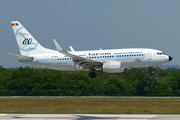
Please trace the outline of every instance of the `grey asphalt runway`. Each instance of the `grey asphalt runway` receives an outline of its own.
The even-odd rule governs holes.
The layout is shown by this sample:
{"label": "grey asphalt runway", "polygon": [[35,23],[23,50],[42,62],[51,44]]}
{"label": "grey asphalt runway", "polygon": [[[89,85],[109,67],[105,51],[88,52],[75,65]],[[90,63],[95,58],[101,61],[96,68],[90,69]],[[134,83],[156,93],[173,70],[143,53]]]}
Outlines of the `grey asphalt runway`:
{"label": "grey asphalt runway", "polygon": [[116,120],[180,120],[180,115],[150,115],[130,114],[0,114],[0,119],[5,120],[59,120],[57,119],[64,120],[82,120],[99,119]]}

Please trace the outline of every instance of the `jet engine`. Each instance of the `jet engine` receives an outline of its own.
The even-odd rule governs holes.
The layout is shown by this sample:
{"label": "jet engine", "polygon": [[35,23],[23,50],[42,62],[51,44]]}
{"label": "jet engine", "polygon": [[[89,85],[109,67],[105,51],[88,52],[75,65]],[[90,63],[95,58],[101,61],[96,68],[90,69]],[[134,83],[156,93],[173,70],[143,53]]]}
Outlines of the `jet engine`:
{"label": "jet engine", "polygon": [[124,68],[121,68],[121,62],[117,61],[107,61],[109,62],[105,62],[102,67],[103,68],[103,72],[110,73],[117,73],[124,72]]}

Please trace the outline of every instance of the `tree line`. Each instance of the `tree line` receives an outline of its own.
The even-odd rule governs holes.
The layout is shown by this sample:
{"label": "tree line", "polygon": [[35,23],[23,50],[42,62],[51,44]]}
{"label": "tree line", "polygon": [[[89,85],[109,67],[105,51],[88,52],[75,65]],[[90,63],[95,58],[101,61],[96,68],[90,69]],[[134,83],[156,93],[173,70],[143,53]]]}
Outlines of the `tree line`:
{"label": "tree line", "polygon": [[133,91],[140,90],[148,91],[153,90],[169,90],[167,91],[176,90],[180,90],[180,69],[170,68],[166,69],[154,68],[151,67],[147,68],[137,68],[127,69],[122,73],[109,74],[101,71],[96,71],[97,77],[95,78],[89,78],[88,73],[90,72],[84,71],[62,71],[46,69],[30,67],[28,66],[24,67],[12,68],[6,69],[1,66],[0,67],[0,90],[117,90],[129,90]]}

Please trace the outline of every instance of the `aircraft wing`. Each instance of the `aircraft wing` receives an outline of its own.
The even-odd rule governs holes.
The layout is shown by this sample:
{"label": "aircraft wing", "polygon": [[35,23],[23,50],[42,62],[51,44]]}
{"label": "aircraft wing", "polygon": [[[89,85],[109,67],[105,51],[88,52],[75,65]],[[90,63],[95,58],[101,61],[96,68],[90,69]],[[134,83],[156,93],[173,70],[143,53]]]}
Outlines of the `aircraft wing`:
{"label": "aircraft wing", "polygon": [[63,50],[60,45],[59,45],[55,39],[53,39],[55,45],[57,49],[60,53],[70,57],[73,58],[73,62],[78,65],[80,65],[78,66],[85,69],[88,68],[94,68],[103,64],[103,62],[95,60],[92,60],[87,58],[81,57],[77,55],[72,54]]}
{"label": "aircraft wing", "polygon": [[18,59],[23,60],[33,60],[35,58],[31,57],[22,55],[19,55],[15,54],[9,53],[8,54],[18,58]]}

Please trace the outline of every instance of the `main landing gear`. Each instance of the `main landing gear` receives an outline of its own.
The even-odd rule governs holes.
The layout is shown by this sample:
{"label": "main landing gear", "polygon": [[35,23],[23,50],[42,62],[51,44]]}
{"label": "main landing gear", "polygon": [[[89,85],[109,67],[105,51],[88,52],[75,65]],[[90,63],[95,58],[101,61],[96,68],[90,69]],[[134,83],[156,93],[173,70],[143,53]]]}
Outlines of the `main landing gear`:
{"label": "main landing gear", "polygon": [[89,72],[89,77],[94,78],[96,77],[95,69],[94,69],[92,70],[91,70],[90,74]]}

